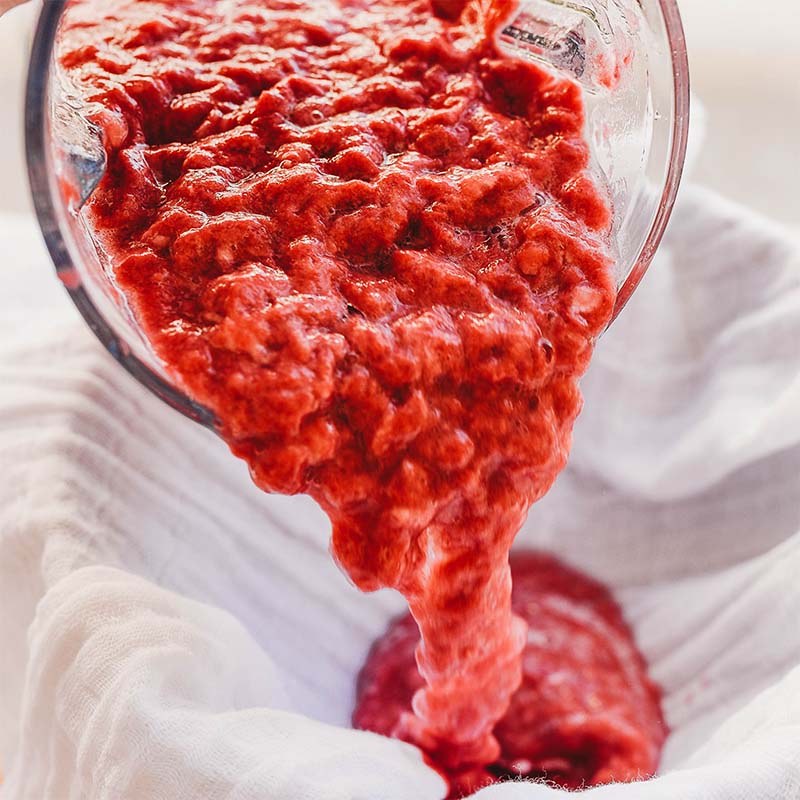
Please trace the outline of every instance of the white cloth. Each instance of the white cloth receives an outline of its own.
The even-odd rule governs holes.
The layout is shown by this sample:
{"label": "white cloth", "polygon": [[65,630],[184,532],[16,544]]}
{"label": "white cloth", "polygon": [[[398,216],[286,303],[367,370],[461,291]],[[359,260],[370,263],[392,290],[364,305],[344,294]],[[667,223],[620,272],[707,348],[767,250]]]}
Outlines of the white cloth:
{"label": "white cloth", "polygon": [[[1,800],[439,800],[444,786],[410,746],[347,729],[355,677],[372,640],[403,603],[392,593],[362,596],[338,572],[327,554],[328,523],[309,500],[263,496],[219,440],[150,397],[103,352],[55,284],[31,219],[0,220],[5,266],[0,326],[0,760],[6,773]],[[800,253],[781,231],[701,190],[684,190],[665,246],[630,306],[601,342],[585,386],[586,401],[570,465],[548,497],[534,509],[519,543],[545,546],[612,584],[662,685],[671,733],[662,776],[646,784],[604,787],[586,794],[592,800],[797,800],[800,795],[800,329]],[[560,796],[552,787],[519,783],[484,789],[480,800],[533,800]]]}

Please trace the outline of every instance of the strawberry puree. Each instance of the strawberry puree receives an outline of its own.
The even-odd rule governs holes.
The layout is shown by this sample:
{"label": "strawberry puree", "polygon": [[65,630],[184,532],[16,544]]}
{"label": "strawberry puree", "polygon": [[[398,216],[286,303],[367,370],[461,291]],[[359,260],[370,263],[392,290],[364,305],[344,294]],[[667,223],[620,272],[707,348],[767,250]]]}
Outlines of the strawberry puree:
{"label": "strawberry puree", "polygon": [[[530,626],[522,658],[523,679],[495,733],[502,752],[496,763],[451,777],[454,797],[507,778],[542,779],[573,790],[616,781],[623,782],[649,776],[655,771],[667,730],[660,709],[660,693],[647,677],[646,667],[619,609],[608,591],[595,581],[541,553],[515,553],[511,560],[513,580],[512,609]],[[372,650],[359,678],[357,705],[353,718],[354,726],[389,735],[409,709],[414,695],[425,685],[414,660],[420,632],[412,616],[407,615],[394,621]]]}
{"label": "strawberry puree", "polygon": [[72,0],[60,40],[60,59],[103,134],[109,168],[85,211],[116,281],[175,383],[217,415],[220,432],[266,492],[310,493],[331,516],[333,556],[362,590],[392,587],[404,594],[422,635],[417,655],[422,681],[387,733],[419,744],[443,770],[456,773],[499,762],[502,750],[493,732],[520,684],[527,621],[512,612],[508,551],[531,503],[545,493],[566,461],[572,427],[581,404],[577,381],[588,365],[594,339],[609,321],[616,293],[606,246],[611,212],[588,172],[581,91],[574,84],[498,52],[494,35],[513,10],[512,2],[437,0],[116,0]]}

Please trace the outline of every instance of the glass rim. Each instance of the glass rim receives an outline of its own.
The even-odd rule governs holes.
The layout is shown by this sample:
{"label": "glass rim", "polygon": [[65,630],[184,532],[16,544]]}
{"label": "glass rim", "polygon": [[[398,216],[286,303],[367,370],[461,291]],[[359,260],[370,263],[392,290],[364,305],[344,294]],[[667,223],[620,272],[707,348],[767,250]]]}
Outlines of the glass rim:
{"label": "glass rim", "polygon": [[[38,18],[29,62],[25,95],[25,149],[29,182],[35,211],[44,239],[57,273],[82,317],[112,357],[135,379],[164,402],[187,417],[211,429],[218,428],[215,415],[202,405],[194,401],[139,358],[105,318],[77,277],[74,264],[60,227],[49,175],[46,135],[47,92],[46,73],[41,67],[50,63],[61,14],[68,0],[45,0]],[[614,321],[632,296],[651,264],[669,221],[680,185],[687,148],[690,99],[688,57],[682,23],[676,0],[657,0],[661,13],[670,50],[673,78],[673,108],[670,150],[667,171],[656,215],[637,259],[619,290],[609,325]]]}
{"label": "glass rim", "polygon": [[72,258],[60,228],[49,176],[46,134],[47,93],[46,72],[41,66],[50,64],[59,22],[67,0],[45,0],[38,18],[31,51],[25,91],[25,148],[29,182],[34,207],[45,243],[59,277],[84,320],[109,353],[135,379],[163,401],[189,418],[209,428],[216,428],[216,419],[213,413],[190,398],[140,359],[100,312],[86,288],[77,279]]}
{"label": "glass rim", "polygon": [[683,25],[676,0],[658,0],[670,49],[673,79],[673,109],[670,150],[667,172],[656,215],[637,259],[628,275],[618,291],[616,302],[609,325],[613,323],[632,296],[650,266],[663,237],[674,207],[683,174],[688,144],[690,108],[690,79],[688,57]]}

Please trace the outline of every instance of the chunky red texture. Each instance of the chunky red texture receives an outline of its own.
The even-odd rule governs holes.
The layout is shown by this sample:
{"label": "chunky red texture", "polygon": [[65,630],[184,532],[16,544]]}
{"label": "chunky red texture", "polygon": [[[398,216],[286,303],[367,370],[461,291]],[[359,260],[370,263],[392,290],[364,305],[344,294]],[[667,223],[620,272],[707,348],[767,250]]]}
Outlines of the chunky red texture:
{"label": "chunky red texture", "polygon": [[493,763],[500,751],[491,732],[519,685],[526,624],[512,613],[507,553],[530,504],[544,494],[565,462],[580,398],[577,382],[612,311],[615,292],[607,247],[611,212],[589,173],[581,92],[576,85],[498,51],[494,35],[515,4],[479,0],[156,0],[71,0],[59,43],[60,60],[103,134],[109,170],[84,210],[111,269],[153,348],[176,383],[218,417],[220,431],[265,491],[312,494],[331,517],[333,555],[360,588],[394,587],[404,594],[423,634],[418,658],[425,682],[392,733],[414,742],[452,768]]}
{"label": "chunky red texture", "polygon": [[[660,692],[647,676],[647,669],[620,609],[607,589],[589,577],[542,553],[522,552],[511,556],[513,582],[512,607],[529,627],[522,659],[523,679],[507,711],[493,731],[502,749],[499,758],[487,767],[449,775],[454,797],[507,778],[546,780],[564,788],[577,789],[613,782],[625,782],[649,777],[655,772],[667,731],[660,707]],[[425,685],[414,658],[420,639],[418,626],[410,614],[394,620],[383,637],[375,644],[360,675],[354,726],[389,736],[410,708],[413,697]]]}

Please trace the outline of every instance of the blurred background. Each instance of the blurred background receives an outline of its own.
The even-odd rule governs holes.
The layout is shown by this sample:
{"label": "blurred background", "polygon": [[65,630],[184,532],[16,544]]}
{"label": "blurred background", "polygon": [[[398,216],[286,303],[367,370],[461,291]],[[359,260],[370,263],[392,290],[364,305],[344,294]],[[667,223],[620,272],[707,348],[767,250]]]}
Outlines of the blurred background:
{"label": "blurred background", "polygon": [[[694,92],[706,109],[706,136],[704,146],[690,177],[800,231],[800,44],[800,20],[796,0],[767,0],[762,7],[747,0],[680,0],[687,36]],[[22,138],[22,87],[36,2],[12,11],[0,21],[0,103],[5,110],[0,128],[0,173],[3,177],[3,190],[0,194],[0,212],[24,212],[30,208],[24,165]]]}

